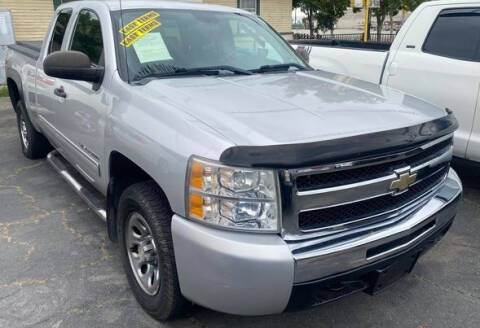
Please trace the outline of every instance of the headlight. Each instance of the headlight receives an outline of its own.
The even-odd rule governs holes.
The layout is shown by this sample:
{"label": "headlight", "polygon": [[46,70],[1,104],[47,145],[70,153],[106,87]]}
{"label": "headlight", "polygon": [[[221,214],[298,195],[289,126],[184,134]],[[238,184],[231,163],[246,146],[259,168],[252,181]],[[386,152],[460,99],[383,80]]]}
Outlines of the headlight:
{"label": "headlight", "polygon": [[191,158],[187,174],[187,189],[186,212],[189,218],[227,228],[269,232],[279,232],[279,209],[277,199],[277,190],[275,174],[272,170],[263,170],[244,168],[228,167],[214,162],[196,158]]}

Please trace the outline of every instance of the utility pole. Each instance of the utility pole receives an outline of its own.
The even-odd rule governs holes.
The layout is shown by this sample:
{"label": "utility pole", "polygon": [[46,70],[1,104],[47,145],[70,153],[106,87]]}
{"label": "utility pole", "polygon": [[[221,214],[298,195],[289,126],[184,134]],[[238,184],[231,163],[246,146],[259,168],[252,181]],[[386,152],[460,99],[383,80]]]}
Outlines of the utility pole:
{"label": "utility pole", "polygon": [[370,33],[370,1],[372,0],[365,0],[365,13],[364,32],[364,42],[368,42],[368,38]]}

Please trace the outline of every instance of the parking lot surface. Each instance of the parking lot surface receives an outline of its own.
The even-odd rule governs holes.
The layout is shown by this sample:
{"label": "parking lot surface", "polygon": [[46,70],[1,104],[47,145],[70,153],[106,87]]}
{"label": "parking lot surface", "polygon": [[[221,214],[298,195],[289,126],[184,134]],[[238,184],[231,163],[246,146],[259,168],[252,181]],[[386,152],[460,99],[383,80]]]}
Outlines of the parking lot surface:
{"label": "parking lot surface", "polygon": [[470,168],[462,168],[459,172],[465,185],[464,197],[460,204],[458,216],[449,234],[432,250],[421,259],[412,273],[387,290],[374,297],[361,293],[324,306],[299,312],[265,317],[241,317],[222,314],[198,307],[193,309],[186,318],[166,324],[155,322],[138,306],[127,284],[120,262],[117,246],[108,241],[104,224],[96,216],[44,160],[32,161],[25,159],[21,153],[14,112],[6,99],[0,99],[0,327],[250,327],[480,327],[480,175]]}

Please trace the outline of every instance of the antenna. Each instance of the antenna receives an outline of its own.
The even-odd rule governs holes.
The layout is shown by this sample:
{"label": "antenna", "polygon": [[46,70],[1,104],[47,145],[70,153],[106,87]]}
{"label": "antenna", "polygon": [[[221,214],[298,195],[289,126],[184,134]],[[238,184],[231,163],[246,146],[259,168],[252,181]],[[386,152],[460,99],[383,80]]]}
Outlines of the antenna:
{"label": "antenna", "polygon": [[[126,69],[127,76],[127,80],[130,84],[130,77],[128,64],[127,51],[126,47],[122,46],[124,52]],[[119,0],[120,10],[120,19],[121,25],[122,27],[125,26],[123,18],[123,11],[122,0]],[[122,29],[123,39],[126,37],[125,33]]]}

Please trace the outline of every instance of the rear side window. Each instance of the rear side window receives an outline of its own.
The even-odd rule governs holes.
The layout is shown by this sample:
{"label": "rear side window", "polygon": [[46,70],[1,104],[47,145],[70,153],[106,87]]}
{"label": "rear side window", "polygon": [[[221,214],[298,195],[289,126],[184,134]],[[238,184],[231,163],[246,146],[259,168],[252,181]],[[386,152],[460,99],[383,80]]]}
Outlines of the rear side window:
{"label": "rear side window", "polygon": [[71,12],[61,12],[57,17],[48,49],[48,54],[57,51],[61,50],[62,43],[64,38],[66,29],[71,16]]}
{"label": "rear side window", "polygon": [[93,12],[89,10],[83,10],[79,13],[71,44],[71,50],[79,51],[88,55],[92,63],[96,65],[102,64],[103,58],[103,41],[100,21],[97,15]]}
{"label": "rear side window", "polygon": [[473,61],[477,61],[477,51],[480,38],[480,9],[449,9],[441,12],[434,24],[423,47],[423,51],[429,53],[441,56],[464,60]]}

